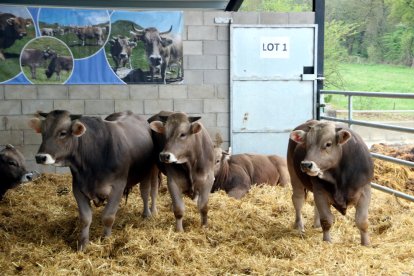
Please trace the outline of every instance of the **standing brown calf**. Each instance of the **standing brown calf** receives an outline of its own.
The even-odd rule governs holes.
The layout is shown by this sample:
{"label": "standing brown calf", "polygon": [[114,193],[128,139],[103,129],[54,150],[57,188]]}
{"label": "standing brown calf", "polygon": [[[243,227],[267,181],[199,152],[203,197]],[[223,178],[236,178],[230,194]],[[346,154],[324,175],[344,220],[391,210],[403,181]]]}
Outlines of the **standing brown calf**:
{"label": "standing brown calf", "polygon": [[176,220],[176,231],[183,231],[183,219],[185,206],[182,198],[182,194],[190,195],[193,199],[197,196],[197,205],[200,213],[202,226],[207,226],[208,199],[214,180],[214,165],[213,144],[207,131],[198,120],[202,117],[191,117],[184,113],[178,112],[175,113],[162,111],[148,119],[151,128],[154,132],[153,137],[159,160],[158,165],[160,169],[167,177],[167,186],[172,199],[174,213]]}
{"label": "standing brown calf", "polygon": [[368,149],[360,136],[345,126],[328,122],[322,122],[311,120],[299,126],[291,133],[288,148],[287,160],[293,191],[292,200],[296,212],[295,227],[304,232],[304,226],[302,221],[301,210],[305,199],[306,191],[313,191],[314,199],[316,205],[314,227],[322,226],[324,241],[331,242],[330,231],[334,218],[330,209],[331,205],[344,215],[348,207],[354,205],[356,208],[355,221],[360,233],[362,246],[370,243],[368,232],[368,211],[371,194],[370,182],[373,176],[373,163]]}
{"label": "standing brown calf", "polygon": [[214,168],[215,180],[212,188],[212,192],[222,189],[230,196],[239,199],[245,195],[250,189],[252,185],[257,184],[267,183],[271,185],[279,185],[284,186],[290,182],[290,179],[285,159],[275,155],[243,154],[231,155],[220,148],[215,148],[215,170]]}

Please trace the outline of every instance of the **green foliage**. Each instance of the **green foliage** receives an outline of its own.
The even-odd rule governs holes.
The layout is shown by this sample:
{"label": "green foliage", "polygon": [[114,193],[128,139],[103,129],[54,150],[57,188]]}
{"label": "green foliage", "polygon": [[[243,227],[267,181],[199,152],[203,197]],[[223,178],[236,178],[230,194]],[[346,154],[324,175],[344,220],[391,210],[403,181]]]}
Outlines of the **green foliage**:
{"label": "green foliage", "polygon": [[354,35],[358,26],[357,24],[348,24],[344,22],[332,20],[331,22],[327,22],[325,26],[325,64],[324,66],[325,84],[328,85],[339,88],[343,86],[343,81],[339,69],[338,65],[342,62],[346,62],[348,57],[346,48],[344,45],[344,43],[348,37]]}
{"label": "green foliage", "polygon": [[395,23],[399,23],[399,22],[403,23],[407,26],[414,27],[414,1],[412,0],[386,0],[387,5],[390,7],[390,14],[389,18]]}
{"label": "green foliage", "polygon": [[384,57],[384,61],[388,63],[403,64],[409,66],[413,66],[414,50],[414,28],[409,27],[405,26],[398,26],[394,31],[387,34],[382,37],[383,42],[385,50]]}

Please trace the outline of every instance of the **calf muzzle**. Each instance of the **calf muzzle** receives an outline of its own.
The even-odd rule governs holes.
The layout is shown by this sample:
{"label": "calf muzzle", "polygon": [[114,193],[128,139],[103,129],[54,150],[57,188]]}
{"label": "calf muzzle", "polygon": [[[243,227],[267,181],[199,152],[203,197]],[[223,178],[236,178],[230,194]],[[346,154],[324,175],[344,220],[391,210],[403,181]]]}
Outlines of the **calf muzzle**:
{"label": "calf muzzle", "polygon": [[159,155],[160,161],[164,163],[176,163],[177,161],[177,159],[174,154],[173,154],[169,152],[161,152]]}
{"label": "calf muzzle", "polygon": [[42,154],[37,154],[35,157],[37,163],[40,164],[44,164],[46,162],[47,158],[47,156]]}
{"label": "calf muzzle", "polygon": [[304,172],[312,170],[313,164],[313,162],[309,161],[302,161],[300,165],[302,171]]}

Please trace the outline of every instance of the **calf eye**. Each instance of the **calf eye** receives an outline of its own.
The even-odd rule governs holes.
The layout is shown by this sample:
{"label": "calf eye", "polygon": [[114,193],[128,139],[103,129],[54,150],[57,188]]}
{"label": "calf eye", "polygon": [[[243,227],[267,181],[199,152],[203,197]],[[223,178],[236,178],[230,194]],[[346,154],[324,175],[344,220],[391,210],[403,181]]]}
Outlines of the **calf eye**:
{"label": "calf eye", "polygon": [[180,136],[180,138],[183,138],[187,135],[185,133],[181,133]]}
{"label": "calf eye", "polygon": [[17,166],[17,163],[14,161],[10,160],[9,162],[8,160],[8,164],[12,166]]}
{"label": "calf eye", "polygon": [[59,134],[59,138],[63,138],[67,135],[67,131],[65,130],[61,131]]}
{"label": "calf eye", "polygon": [[332,142],[328,142],[325,144],[325,148],[328,148],[332,146]]}

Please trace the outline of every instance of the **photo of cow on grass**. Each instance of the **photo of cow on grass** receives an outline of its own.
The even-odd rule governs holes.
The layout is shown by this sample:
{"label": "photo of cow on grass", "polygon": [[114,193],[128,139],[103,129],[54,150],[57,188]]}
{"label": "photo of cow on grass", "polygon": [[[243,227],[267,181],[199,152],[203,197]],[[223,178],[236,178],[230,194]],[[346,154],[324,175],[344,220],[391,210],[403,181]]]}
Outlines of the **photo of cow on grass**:
{"label": "photo of cow on grass", "polygon": [[20,73],[19,59],[21,51],[25,44],[31,39],[35,37],[35,32],[31,15],[26,8],[7,6],[0,6],[0,65],[2,69],[0,72],[0,82],[3,82],[12,79]]}
{"label": "photo of cow on grass", "polygon": [[126,83],[153,83],[164,84],[181,82],[183,79],[183,54],[181,34],[183,27],[181,12],[114,12],[111,16],[111,36],[105,47],[105,51],[108,62],[112,69],[119,79]]}
{"label": "photo of cow on grass", "polygon": [[38,25],[42,36],[46,36],[55,37],[63,41],[70,49],[75,59],[87,58],[94,55],[99,52],[106,42],[109,36],[109,15],[107,11],[99,10],[78,10],[70,9],[48,8],[42,8],[39,13]]}
{"label": "photo of cow on grass", "polygon": [[[32,83],[38,84],[55,83],[55,84],[64,83],[69,79],[73,71],[74,65],[74,60],[70,50],[62,41],[52,37],[46,36],[34,39],[28,43],[22,52],[20,61],[21,69],[26,79]],[[57,75],[53,79],[52,75]]]}

